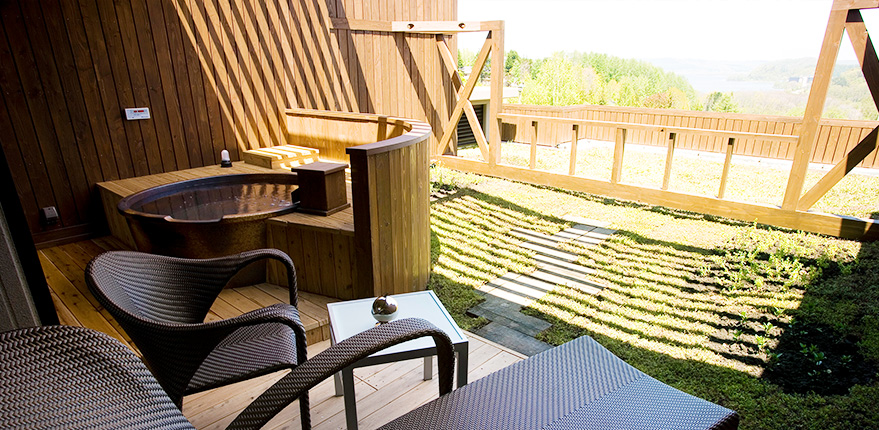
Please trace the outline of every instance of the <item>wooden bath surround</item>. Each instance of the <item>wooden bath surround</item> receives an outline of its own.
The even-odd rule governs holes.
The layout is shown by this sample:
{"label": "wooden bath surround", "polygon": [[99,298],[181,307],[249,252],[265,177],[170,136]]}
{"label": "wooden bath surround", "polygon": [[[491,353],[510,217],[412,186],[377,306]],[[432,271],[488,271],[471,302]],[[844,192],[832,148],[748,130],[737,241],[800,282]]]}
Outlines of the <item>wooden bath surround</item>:
{"label": "wooden bath surround", "polygon": [[[429,179],[428,175],[430,126],[422,122],[372,115],[295,109],[287,111],[288,129],[289,143],[319,149],[321,161],[343,162],[351,164],[350,179],[347,185],[350,207],[326,216],[295,212],[267,220],[266,246],[283,250],[291,256],[297,269],[297,282],[300,290],[346,300],[424,290],[430,270]],[[97,184],[111,234],[134,249],[135,245],[127,221],[115,208],[123,197],[154,186],[207,176],[280,171],[235,161],[232,168],[222,168],[216,165],[107,182]],[[271,261],[266,269],[265,281],[286,286],[286,272]]]}

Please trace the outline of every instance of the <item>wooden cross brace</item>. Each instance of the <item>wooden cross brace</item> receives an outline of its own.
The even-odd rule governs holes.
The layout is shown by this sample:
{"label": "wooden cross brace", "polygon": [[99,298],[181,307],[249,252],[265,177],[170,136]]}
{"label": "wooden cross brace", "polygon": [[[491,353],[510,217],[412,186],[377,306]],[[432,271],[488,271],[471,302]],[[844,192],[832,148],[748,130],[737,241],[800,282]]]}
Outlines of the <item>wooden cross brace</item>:
{"label": "wooden cross brace", "polygon": [[807,211],[812,206],[855,167],[877,148],[877,136],[879,132],[876,128],[847,153],[844,158],[822,177],[814,186],[801,196],[807,168],[816,137],[834,66],[839,50],[843,33],[847,33],[857,56],[875,104],[879,109],[879,60],[863,20],[860,9],[879,8],[879,1],[847,0],[836,0],[833,4],[807,105],[782,207],[782,209]]}

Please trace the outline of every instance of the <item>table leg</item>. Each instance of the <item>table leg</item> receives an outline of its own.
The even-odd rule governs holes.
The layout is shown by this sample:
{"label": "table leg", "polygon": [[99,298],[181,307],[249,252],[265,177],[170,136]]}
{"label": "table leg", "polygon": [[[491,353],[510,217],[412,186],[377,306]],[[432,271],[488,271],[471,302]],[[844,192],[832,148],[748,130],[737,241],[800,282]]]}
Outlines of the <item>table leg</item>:
{"label": "table leg", "polygon": [[433,371],[433,356],[431,355],[424,358],[423,380],[428,380],[432,379]]}
{"label": "table leg", "polygon": [[341,371],[342,375],[344,391],[344,401],[347,426],[348,430],[357,430],[358,425],[355,394],[354,389],[353,368],[350,367]]}
{"label": "table leg", "polygon": [[457,355],[457,387],[462,387],[468,383],[469,352],[469,342],[464,342],[466,343],[459,344],[456,349]]}
{"label": "table leg", "polygon": [[343,396],[344,392],[343,391],[342,377],[341,372],[338,372],[333,375],[335,391],[335,396]]}

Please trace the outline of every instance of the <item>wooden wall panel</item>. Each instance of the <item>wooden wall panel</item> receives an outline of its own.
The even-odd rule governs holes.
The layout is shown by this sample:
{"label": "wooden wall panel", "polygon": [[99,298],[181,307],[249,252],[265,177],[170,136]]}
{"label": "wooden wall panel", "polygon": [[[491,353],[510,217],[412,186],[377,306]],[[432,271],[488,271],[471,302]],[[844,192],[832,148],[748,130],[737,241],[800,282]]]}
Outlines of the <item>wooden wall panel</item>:
{"label": "wooden wall panel", "polygon": [[[103,227],[102,212],[94,183],[219,163],[219,151],[226,148],[237,161],[242,150],[286,143],[285,109],[295,107],[384,114],[424,120],[440,131],[451,111],[454,94],[450,80],[442,78],[434,36],[333,29],[331,18],[386,20],[456,20],[457,0],[241,0],[11,0],[0,2],[0,144],[7,156],[31,231],[39,241],[62,240]],[[39,207],[56,206],[62,218],[59,225],[48,227],[39,225]],[[123,108],[150,107],[151,120],[125,121]]]}

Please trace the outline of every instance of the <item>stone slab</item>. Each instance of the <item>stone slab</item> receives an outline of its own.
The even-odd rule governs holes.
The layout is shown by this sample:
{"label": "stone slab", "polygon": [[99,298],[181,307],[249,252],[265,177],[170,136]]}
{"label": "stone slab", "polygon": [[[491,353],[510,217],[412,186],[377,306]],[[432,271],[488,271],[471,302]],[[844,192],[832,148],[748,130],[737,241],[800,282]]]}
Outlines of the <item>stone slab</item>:
{"label": "stone slab", "polygon": [[475,331],[475,334],[482,337],[528,356],[534,355],[552,348],[552,346],[525,334],[497,323],[492,322]]}
{"label": "stone slab", "polygon": [[497,323],[532,337],[536,336],[541,332],[551,327],[551,324],[541,319],[537,318],[517,312],[515,315],[503,315],[495,313],[478,305],[469,310],[468,314],[485,318],[490,321]]}

